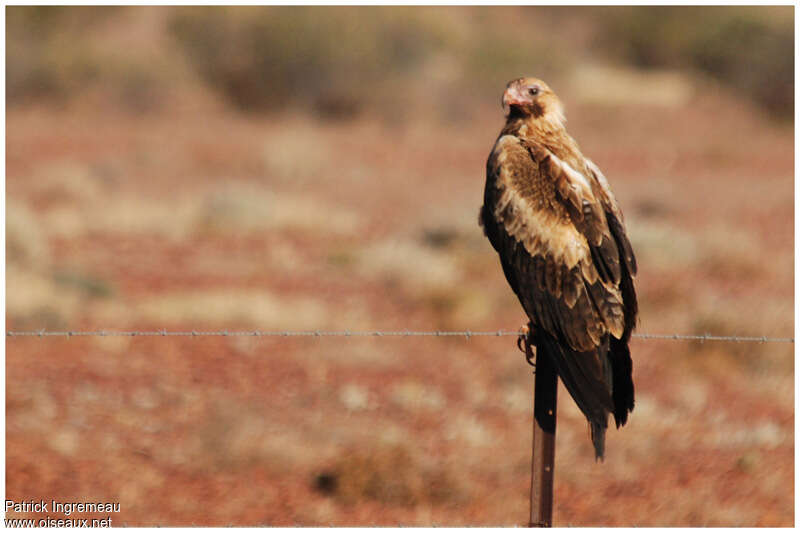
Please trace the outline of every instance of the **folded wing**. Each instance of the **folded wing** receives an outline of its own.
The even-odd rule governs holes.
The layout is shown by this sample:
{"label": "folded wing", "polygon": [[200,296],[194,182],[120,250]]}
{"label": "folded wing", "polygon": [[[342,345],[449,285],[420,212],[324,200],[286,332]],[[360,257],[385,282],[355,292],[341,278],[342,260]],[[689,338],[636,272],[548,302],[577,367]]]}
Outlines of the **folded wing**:
{"label": "folded wing", "polygon": [[[590,161],[584,169],[576,170],[545,148],[508,134],[498,139],[487,163],[487,181],[481,217],[486,234],[499,254],[505,275],[536,328],[544,330],[549,336],[542,337],[543,348],[554,358],[562,380],[602,441],[608,412],[614,412],[617,424],[623,423],[633,405],[633,390],[627,344],[635,319],[635,296],[631,279],[636,270],[635,260],[623,227],[622,218],[603,176]],[[595,441],[598,455],[602,455],[602,442]]]}

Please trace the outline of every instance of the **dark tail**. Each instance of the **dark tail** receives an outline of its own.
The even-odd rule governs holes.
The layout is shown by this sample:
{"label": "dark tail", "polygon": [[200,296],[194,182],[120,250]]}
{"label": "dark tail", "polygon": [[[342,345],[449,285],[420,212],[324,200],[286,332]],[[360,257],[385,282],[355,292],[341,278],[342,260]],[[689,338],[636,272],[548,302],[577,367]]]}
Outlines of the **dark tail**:
{"label": "dark tail", "polygon": [[607,219],[618,248],[622,252],[620,264],[621,268],[620,289],[625,309],[625,326],[621,340],[611,337],[608,357],[612,367],[612,373],[614,412],[615,421],[618,428],[626,423],[629,412],[633,410],[634,404],[634,387],[632,379],[632,361],[628,345],[632,333],[635,328],[638,311],[638,304],[632,276],[636,274],[637,266],[635,256],[621,223],[613,214],[607,212]]}
{"label": "dark tail", "polygon": [[591,437],[595,450],[596,460],[602,461],[604,457],[605,439],[607,426],[605,423],[601,425],[594,422],[590,422],[591,433]]}
{"label": "dark tail", "polygon": [[614,407],[614,416],[617,428],[625,424],[627,420],[629,412],[633,410],[634,404],[634,387],[632,377],[632,361],[627,341],[616,339],[612,337],[610,343],[610,347],[608,355],[612,368],[613,399]]}
{"label": "dark tail", "polygon": [[538,328],[534,330],[534,343],[537,349],[537,361],[546,356],[555,366],[566,388],[590,423],[592,440],[595,450],[596,458],[601,460],[604,454],[605,436],[609,411],[616,413],[615,405],[612,399],[612,382],[615,366],[612,361],[610,370],[606,353],[608,344],[593,351],[585,352],[577,352],[566,348],[549,334]]}

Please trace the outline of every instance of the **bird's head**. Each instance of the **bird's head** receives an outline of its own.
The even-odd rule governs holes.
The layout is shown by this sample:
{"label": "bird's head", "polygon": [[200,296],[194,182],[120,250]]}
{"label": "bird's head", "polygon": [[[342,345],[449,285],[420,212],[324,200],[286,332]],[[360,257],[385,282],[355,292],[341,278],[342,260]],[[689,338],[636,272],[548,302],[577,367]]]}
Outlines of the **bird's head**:
{"label": "bird's head", "polygon": [[539,120],[543,119],[561,125],[565,121],[562,104],[556,95],[545,82],[535,78],[520,78],[509,82],[503,96],[502,103],[507,118],[518,117]]}

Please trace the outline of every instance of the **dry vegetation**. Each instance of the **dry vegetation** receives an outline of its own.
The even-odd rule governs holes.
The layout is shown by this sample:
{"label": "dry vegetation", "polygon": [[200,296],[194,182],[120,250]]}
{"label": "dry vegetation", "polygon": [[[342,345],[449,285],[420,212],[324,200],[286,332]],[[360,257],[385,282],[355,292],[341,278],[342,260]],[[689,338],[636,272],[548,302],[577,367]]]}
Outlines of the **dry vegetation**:
{"label": "dry vegetation", "polygon": [[[374,39],[378,28],[395,28],[366,58],[319,56],[321,62],[352,61],[363,92],[352,93],[326,65],[305,65],[287,91],[258,103],[226,98],[227,74],[197,66],[191,47],[209,16],[207,10],[118,8],[83,18],[72,9],[48,11],[9,7],[9,47],[29,55],[9,56],[9,109],[7,114],[6,329],[514,329],[523,316],[477,223],[486,155],[502,122],[498,100],[504,81],[520,73],[544,76],[566,101],[570,130],[613,183],[640,263],[641,332],[793,336],[793,142],[791,125],[775,119],[733,86],[720,84],[666,58],[662,70],[635,71],[621,51],[615,64],[588,55],[599,31],[591,10],[405,9],[395,18],[352,10],[331,15],[366,29],[359,38]],[[143,525],[523,525],[527,514],[532,376],[512,338],[313,339],[253,338],[6,338],[6,498],[121,502],[114,524]],[[584,419],[562,388],[560,395],[554,519],[557,525],[682,526],[791,526],[794,515],[793,345],[636,341],[632,345],[638,402],[627,427],[609,433],[606,462],[595,464]],[[238,23],[259,33],[275,14],[259,9],[255,18],[230,9],[215,30],[224,45],[261,51],[287,42],[280,32],[259,43],[229,38]],[[541,62],[542,36],[517,56],[502,46],[528,34],[552,37],[556,21],[569,27],[571,40]],[[260,99],[273,77],[250,78],[247,60],[238,75],[256,84],[241,94]],[[309,12],[290,10],[292,23],[282,31],[308,32]],[[352,34],[342,29],[310,43],[323,48]],[[780,12],[770,11],[751,24],[784,24]],[[373,60],[394,49],[389,75]],[[14,28],[36,23],[42,31],[19,38]],[[426,38],[409,42],[404,31],[418,26]],[[273,61],[297,62],[292,47]],[[363,42],[343,42],[343,50],[364,50]],[[75,64],[86,65],[91,75],[73,76]],[[78,33],[74,48],[58,46]]]}

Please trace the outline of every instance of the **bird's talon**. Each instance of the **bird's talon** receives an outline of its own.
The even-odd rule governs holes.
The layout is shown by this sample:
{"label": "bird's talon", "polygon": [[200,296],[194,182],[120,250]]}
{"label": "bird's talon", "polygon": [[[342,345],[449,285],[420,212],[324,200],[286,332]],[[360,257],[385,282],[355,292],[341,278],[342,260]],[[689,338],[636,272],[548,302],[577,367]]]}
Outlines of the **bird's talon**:
{"label": "bird's talon", "polygon": [[535,357],[531,350],[529,346],[526,346],[527,349],[526,354],[526,359],[527,363],[535,369],[536,365],[534,361]]}
{"label": "bird's talon", "polygon": [[535,368],[535,364],[533,361],[535,357],[531,348],[530,337],[531,330],[526,324],[520,328],[517,343],[518,349],[525,354],[525,357],[528,364]]}
{"label": "bird's talon", "polygon": [[523,347],[523,343],[526,342],[528,336],[530,332],[528,325],[524,325],[519,328],[518,335],[517,344],[518,348],[521,352],[525,353],[525,349]]}

